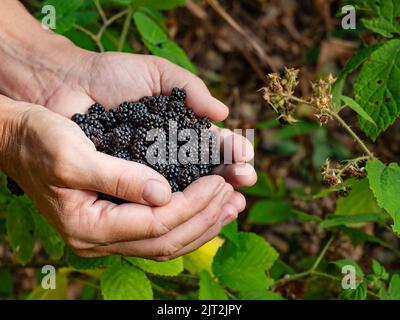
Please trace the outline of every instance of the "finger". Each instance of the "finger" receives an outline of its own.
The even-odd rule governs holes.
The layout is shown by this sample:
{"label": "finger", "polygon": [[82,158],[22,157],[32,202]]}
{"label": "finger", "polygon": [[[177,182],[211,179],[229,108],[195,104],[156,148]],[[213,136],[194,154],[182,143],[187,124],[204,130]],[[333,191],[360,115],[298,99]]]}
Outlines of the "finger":
{"label": "finger", "polygon": [[[93,203],[87,203],[79,218],[79,228],[80,240],[95,244],[110,244],[118,242],[160,237],[197,214],[208,206],[214,197],[218,196],[225,185],[223,178],[218,176],[207,176],[193,183],[183,192],[174,193],[171,200],[166,206],[154,208],[145,205],[135,204],[130,204],[116,205],[109,202],[100,200]],[[78,211],[74,208],[68,211]]]}
{"label": "finger", "polygon": [[244,196],[239,192],[235,191],[234,193],[228,202],[230,204],[235,207],[235,208],[238,212],[239,213],[243,212],[246,206],[246,200]]}
{"label": "finger", "polygon": [[223,176],[227,182],[231,184],[234,188],[238,188],[244,186],[251,186],[255,184],[257,180],[257,175],[255,170],[253,166],[249,164],[245,163],[237,163],[229,165],[221,165],[214,169],[213,173]]}
{"label": "finger", "polygon": [[192,73],[164,59],[157,59],[156,62],[162,75],[161,91],[165,95],[169,95],[174,87],[184,88],[187,93],[186,104],[200,117],[205,116],[214,121],[222,121],[228,116],[229,110],[227,106],[212,96],[208,89],[203,81]]}
{"label": "finger", "polygon": [[149,239],[111,244],[112,245],[98,247],[94,249],[101,255],[110,254],[120,254],[130,256],[150,257],[171,256],[195,240],[200,237],[216,224],[221,224],[225,219],[227,213],[220,209],[229,199],[233,193],[232,187],[228,184],[225,184],[223,191],[214,198],[210,203],[208,207],[188,221],[161,237]]}
{"label": "finger", "polygon": [[98,152],[90,152],[85,160],[84,170],[77,177],[76,185],[80,188],[95,191],[109,195],[132,202],[160,206],[169,202],[171,198],[171,189],[167,180],[160,174],[154,170],[144,165],[131,161],[127,161]]}
{"label": "finger", "polygon": [[245,137],[239,134],[235,133],[228,129],[224,128],[219,128],[214,125],[213,124],[212,129],[218,135],[220,143],[220,152],[223,157],[225,164],[229,163],[229,160],[233,162],[248,162],[254,158],[254,148],[251,142]]}
{"label": "finger", "polygon": [[197,249],[214,238],[218,236],[222,228],[226,225],[230,223],[237,218],[238,213],[234,206],[233,207],[230,203],[226,203],[222,209],[225,213],[224,219],[218,222],[200,237],[174,253],[172,255],[164,256],[166,255],[152,258],[159,261],[165,261],[170,260],[175,258],[189,253]]}

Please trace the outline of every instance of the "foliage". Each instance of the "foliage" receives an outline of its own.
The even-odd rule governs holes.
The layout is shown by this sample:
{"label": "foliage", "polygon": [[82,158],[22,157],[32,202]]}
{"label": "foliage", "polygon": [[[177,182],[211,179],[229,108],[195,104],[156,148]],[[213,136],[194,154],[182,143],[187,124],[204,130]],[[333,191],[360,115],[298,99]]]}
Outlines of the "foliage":
{"label": "foliage", "polygon": [[[312,175],[308,169],[298,174],[313,186],[310,190],[289,187],[282,181],[273,179],[265,172],[259,171],[257,185],[241,189],[252,200],[248,216],[239,223],[234,222],[224,228],[220,236],[193,252],[171,261],[157,262],[140,258],[115,256],[89,259],[81,258],[65,247],[61,238],[27,197],[16,198],[6,190],[3,177],[0,189],[0,237],[13,251],[14,257],[10,264],[0,264],[0,298],[26,298],[14,291],[15,274],[13,270],[15,264],[34,267],[40,274],[40,266],[47,264],[57,265],[57,290],[43,290],[38,276],[36,289],[29,293],[27,299],[66,299],[68,286],[72,283],[84,284],[80,299],[187,299],[194,298],[215,300],[238,299],[259,299],[272,300],[292,298],[284,293],[291,283],[302,285],[304,298],[379,299],[400,299],[400,274],[395,270],[390,270],[374,259],[363,265],[352,259],[330,259],[329,251],[337,238],[347,236],[354,247],[361,245],[379,246],[399,257],[400,253],[393,243],[366,228],[391,230],[400,235],[400,204],[398,194],[400,186],[400,169],[398,163],[384,164],[339,114],[347,109],[356,114],[361,129],[373,142],[400,117],[399,64],[400,41],[398,37],[400,30],[398,19],[400,6],[396,0],[364,1],[343,1],[354,5],[364,13],[363,26],[377,37],[373,45],[363,44],[337,76],[316,83],[314,95],[310,100],[295,97],[297,73],[289,68],[283,78],[275,74],[268,79],[276,84],[283,84],[282,91],[271,91],[266,97],[269,103],[286,123],[281,127],[276,119],[257,122],[256,130],[272,130],[275,143],[269,148],[283,159],[297,153],[305,153],[302,138],[309,135],[313,146],[312,163],[305,164],[305,168],[323,167],[323,175]],[[65,35],[77,45],[90,50],[149,53],[163,57],[195,73],[197,69],[180,46],[172,38],[165,22],[169,10],[185,4],[184,0],[92,0],[48,1],[29,1],[39,20],[43,15],[39,12],[43,4],[51,4],[57,8],[57,32]],[[297,260],[289,259],[284,250],[267,242],[260,234],[238,231],[244,225],[248,228],[267,228],[288,222],[313,228],[321,236],[323,246],[316,255],[304,258],[295,254]],[[289,109],[281,110],[288,102],[302,104],[316,109],[320,123],[335,120],[354,139],[362,153],[355,158],[339,143],[332,141],[327,128],[310,121],[295,121]],[[328,215],[318,216],[299,209],[295,203],[316,200],[338,198],[335,208]],[[353,266],[356,273],[356,288],[343,290],[341,285],[343,266]],[[290,239],[291,251],[299,251],[298,239]],[[330,181],[332,185],[321,191],[320,182],[324,179]],[[324,160],[329,158],[337,159],[338,167]]]}

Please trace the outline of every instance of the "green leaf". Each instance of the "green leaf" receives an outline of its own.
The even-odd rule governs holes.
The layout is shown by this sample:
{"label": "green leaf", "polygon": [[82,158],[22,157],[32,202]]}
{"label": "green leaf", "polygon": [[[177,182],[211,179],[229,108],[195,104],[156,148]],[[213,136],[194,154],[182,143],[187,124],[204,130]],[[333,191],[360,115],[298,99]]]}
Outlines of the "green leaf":
{"label": "green leaf", "polygon": [[400,24],[398,20],[400,13],[400,2],[397,0],[380,0],[378,1],[371,1],[370,4],[372,11],[376,13],[376,17],[369,19],[363,19],[363,23],[366,28],[387,38],[392,38],[394,34],[400,33]]}
{"label": "green leaf", "polygon": [[366,112],[375,121],[376,126],[367,121],[361,117],[358,118],[362,129],[371,139],[375,140],[381,132],[385,131],[395,120],[400,114],[400,88],[398,84],[400,80],[400,40],[396,39],[388,42],[372,53],[369,60],[365,63],[354,85],[355,99]]}
{"label": "green leaf", "polygon": [[66,300],[67,298],[68,279],[66,274],[57,272],[56,277],[56,288],[54,289],[44,289],[40,283],[30,294],[27,298],[27,300]]}
{"label": "green leaf", "polygon": [[199,300],[228,300],[228,298],[223,288],[211,278],[211,275],[205,270],[204,270],[200,272],[200,278],[199,287],[200,285],[199,294]]}
{"label": "green leaf", "polygon": [[391,281],[388,290],[388,294],[387,299],[392,300],[400,300],[400,275],[398,274],[394,274],[391,279]]}
{"label": "green leaf", "polygon": [[133,257],[125,257],[124,259],[146,272],[158,275],[169,276],[175,276],[179,274],[183,271],[183,261],[181,257],[169,261],[163,262],[159,262],[151,260],[141,258]]}
{"label": "green leaf", "polygon": [[358,214],[356,215],[345,216],[343,215],[333,215],[329,217],[325,220],[320,223],[320,227],[323,228],[330,228],[343,225],[347,225],[363,223],[376,222],[383,224],[385,223],[385,217],[381,215],[377,214]]}
{"label": "green leaf", "polygon": [[245,194],[253,196],[267,197],[271,197],[275,192],[275,188],[273,184],[268,176],[265,172],[259,171],[257,174],[258,178],[256,184],[250,187],[244,187],[240,189],[245,193]]}
{"label": "green leaf", "polygon": [[51,258],[57,260],[63,256],[64,252],[64,242],[60,236],[55,230],[48,222],[44,216],[34,210],[31,211],[34,222],[35,228],[35,237],[40,240],[45,250],[50,257]]}
{"label": "green leaf", "polygon": [[382,211],[379,207],[375,198],[369,187],[368,179],[363,179],[361,180],[354,180],[351,185],[351,189],[346,197],[342,197],[338,199],[336,208],[335,215],[347,215],[345,216],[353,215],[375,213],[382,213]]}
{"label": "green leaf", "polygon": [[342,96],[341,99],[343,102],[365,120],[369,121],[370,122],[376,126],[376,124],[375,122],[364,109],[362,109],[360,105],[355,101],[351,98],[346,96]]}
{"label": "green leaf", "polygon": [[11,273],[7,270],[0,270],[0,298],[3,297],[9,297],[13,292],[13,279]]}
{"label": "green leaf", "polygon": [[73,253],[71,249],[67,248],[67,260],[69,265],[73,268],[79,270],[88,270],[100,268],[104,268],[112,265],[120,261],[120,257],[118,256],[110,256],[94,258],[83,258],[78,256],[74,253]]}
{"label": "green leaf", "polygon": [[251,291],[243,291],[239,293],[239,299],[244,300],[284,300],[284,299],[279,293],[271,292],[273,291],[261,290],[253,290]]}
{"label": "green leaf", "polygon": [[399,164],[393,163],[386,167],[380,160],[374,160],[372,161],[368,161],[366,168],[367,170],[370,187],[376,198],[380,207],[386,210],[393,219],[394,223],[392,227],[395,232],[400,236],[400,199],[399,195],[400,185],[400,169]]}
{"label": "green leaf", "polygon": [[379,279],[381,279],[385,281],[389,279],[389,275],[386,270],[377,260],[373,259],[372,262],[372,270],[375,276]]}
{"label": "green leaf", "polygon": [[272,279],[267,278],[265,271],[270,269],[279,255],[274,248],[267,243],[264,239],[257,235],[252,233],[247,233],[239,232],[237,242],[226,241],[218,251],[214,258],[213,267],[213,272],[223,284],[233,289],[242,290],[266,290],[271,285]]}
{"label": "green leaf", "polygon": [[13,250],[17,261],[24,265],[32,259],[34,252],[33,250],[35,242],[34,233],[34,222],[31,214],[30,207],[18,199],[14,199],[7,207],[7,230],[9,243]]}
{"label": "green leaf", "polygon": [[185,5],[186,1],[187,0],[136,0],[131,0],[131,3],[136,7],[148,7],[163,10],[172,9],[179,6]]}
{"label": "green leaf", "polygon": [[293,213],[290,207],[284,201],[280,200],[266,200],[262,201],[258,201],[250,208],[250,212],[248,218],[248,222],[256,224],[266,225],[273,224],[281,222],[286,221],[292,217]]}
{"label": "green leaf", "polygon": [[71,0],[67,1],[63,0],[48,0],[42,5],[51,5],[55,7],[56,11],[56,32],[62,34],[71,29],[76,22],[77,18],[78,11],[82,6],[84,2],[83,0]]}
{"label": "green leaf", "polygon": [[152,44],[157,45],[169,41],[169,37],[161,27],[151,18],[143,12],[138,11],[133,14],[133,18],[136,26],[143,39],[144,40]]}
{"label": "green leaf", "polygon": [[155,45],[148,41],[144,40],[144,43],[149,50],[154,54],[160,57],[162,57],[190,71],[195,74],[197,74],[197,70],[195,66],[191,62],[182,48],[176,43],[171,41],[165,42],[159,45]]}
{"label": "green leaf", "polygon": [[337,266],[340,270],[341,271],[344,266],[349,266],[349,265],[354,267],[356,272],[356,275],[360,281],[361,280],[364,278],[364,273],[360,266],[353,260],[347,259],[341,259],[343,260],[339,260],[332,262],[331,263]]}
{"label": "green leaf", "polygon": [[301,221],[306,222],[312,221],[317,222],[321,222],[322,220],[321,218],[315,215],[313,215],[297,210],[292,210],[293,213],[295,217]]}
{"label": "green leaf", "polygon": [[238,234],[238,225],[237,220],[235,220],[223,227],[220,233],[223,237],[228,239],[233,242],[234,242],[237,240]]}
{"label": "green leaf", "polygon": [[367,287],[365,283],[361,283],[355,288],[357,289],[348,289],[343,291],[340,296],[342,300],[365,300],[367,296]]}
{"label": "green leaf", "polygon": [[354,245],[357,245],[363,242],[368,242],[378,244],[385,248],[389,249],[393,248],[388,243],[375,236],[366,233],[358,229],[346,227],[345,226],[341,226],[336,229],[338,229],[347,235],[351,240]]}
{"label": "green leaf", "polygon": [[151,284],[144,272],[137,268],[132,266],[117,264],[110,267],[102,274],[101,281],[101,288],[103,296],[105,300],[149,300],[153,299],[153,294]]}
{"label": "green leaf", "polygon": [[336,108],[340,107],[340,100],[343,93],[344,84],[346,79],[349,74],[353,72],[363,64],[370,56],[375,50],[381,46],[381,44],[377,44],[372,46],[366,47],[360,49],[351,57],[342,70],[339,75],[336,82],[333,86],[332,92],[333,96],[333,101]]}

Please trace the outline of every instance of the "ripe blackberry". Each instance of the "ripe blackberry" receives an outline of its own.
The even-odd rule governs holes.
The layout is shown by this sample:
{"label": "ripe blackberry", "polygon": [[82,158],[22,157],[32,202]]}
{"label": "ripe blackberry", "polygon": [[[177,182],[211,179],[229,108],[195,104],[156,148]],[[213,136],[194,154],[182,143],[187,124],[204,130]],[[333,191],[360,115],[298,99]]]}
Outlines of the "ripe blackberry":
{"label": "ripe blackberry", "polygon": [[127,123],[124,123],[118,127],[114,128],[112,132],[113,134],[113,143],[116,148],[122,148],[126,147],[130,144],[132,136],[134,130],[131,124]]}
{"label": "ripe blackberry", "polygon": [[24,192],[14,180],[9,177],[7,177],[7,187],[9,191],[13,194],[17,196],[21,196],[24,195]]}
{"label": "ripe blackberry", "polygon": [[145,146],[143,141],[139,141],[137,142],[131,146],[131,151],[132,159],[140,159],[145,160],[147,149],[147,147]]}
{"label": "ripe blackberry", "polygon": [[181,100],[181,101],[185,100],[186,96],[186,91],[184,89],[178,88],[177,89],[176,87],[172,89],[171,96],[177,100]]}
{"label": "ripe blackberry", "polygon": [[89,111],[89,114],[95,114],[100,115],[104,113],[105,112],[105,108],[100,104],[98,103],[93,104],[91,107],[90,107],[88,111]]}
{"label": "ripe blackberry", "polygon": [[[188,185],[200,177],[210,174],[215,165],[206,161],[201,162],[203,151],[206,160],[211,160],[213,156],[219,156],[216,149],[217,141],[211,140],[202,141],[204,131],[210,133],[211,122],[205,117],[198,119],[193,111],[185,105],[186,93],[184,89],[174,88],[169,96],[142,97],[138,102],[123,102],[116,108],[106,111],[102,105],[96,103],[89,108],[88,114],[76,114],[72,118],[95,145],[97,150],[115,157],[136,162],[150,167],[162,174],[169,182],[173,192],[184,190]],[[166,161],[159,161],[153,164],[146,161],[147,150],[153,151],[155,158],[160,156],[158,148],[149,149],[155,142],[159,143],[159,136],[153,141],[146,141],[147,134],[151,129],[164,129],[165,134],[162,138],[166,144]],[[198,135],[200,145],[187,145],[187,141],[193,141],[193,136],[175,140],[175,134],[179,134],[183,129],[194,129]],[[104,199],[118,203],[124,203],[125,201],[106,195],[100,194],[98,199]],[[187,155],[185,161],[177,157],[182,154],[181,147],[185,147],[183,155]]]}
{"label": "ripe blackberry", "polygon": [[113,154],[113,156],[118,158],[130,161],[132,160],[132,156],[130,151],[126,149],[121,149],[123,150],[116,150]]}
{"label": "ripe blackberry", "polygon": [[78,114],[74,114],[71,119],[73,121],[77,124],[80,125],[86,123],[87,119],[88,119],[89,115],[85,114],[81,114],[77,113]]}

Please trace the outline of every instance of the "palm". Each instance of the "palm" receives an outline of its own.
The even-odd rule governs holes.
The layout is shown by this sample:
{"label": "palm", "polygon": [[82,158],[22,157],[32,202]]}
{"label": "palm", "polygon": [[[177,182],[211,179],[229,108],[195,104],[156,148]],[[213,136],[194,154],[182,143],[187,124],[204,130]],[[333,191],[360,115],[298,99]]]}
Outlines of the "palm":
{"label": "palm", "polygon": [[[60,83],[52,95],[47,99],[46,106],[52,110],[70,118],[75,113],[85,113],[90,105],[97,101],[102,104],[108,109],[115,106],[124,101],[134,101],[146,96],[170,93],[173,87],[181,87],[187,89],[187,104],[200,116],[206,116],[215,121],[223,120],[228,114],[227,107],[211,96],[207,88],[201,80],[189,72],[163,59],[151,56],[136,55],[119,53],[106,53],[102,54],[91,54],[73,67],[67,74],[64,81]],[[242,173],[247,171],[241,171],[240,177],[235,174],[235,166],[230,165],[220,168],[220,173],[235,186],[248,185],[254,183],[255,175],[253,168],[247,168],[248,175]],[[252,159],[252,149],[250,144],[245,144],[246,154],[234,158],[234,162],[244,162]],[[224,136],[231,134],[225,130]]]}

